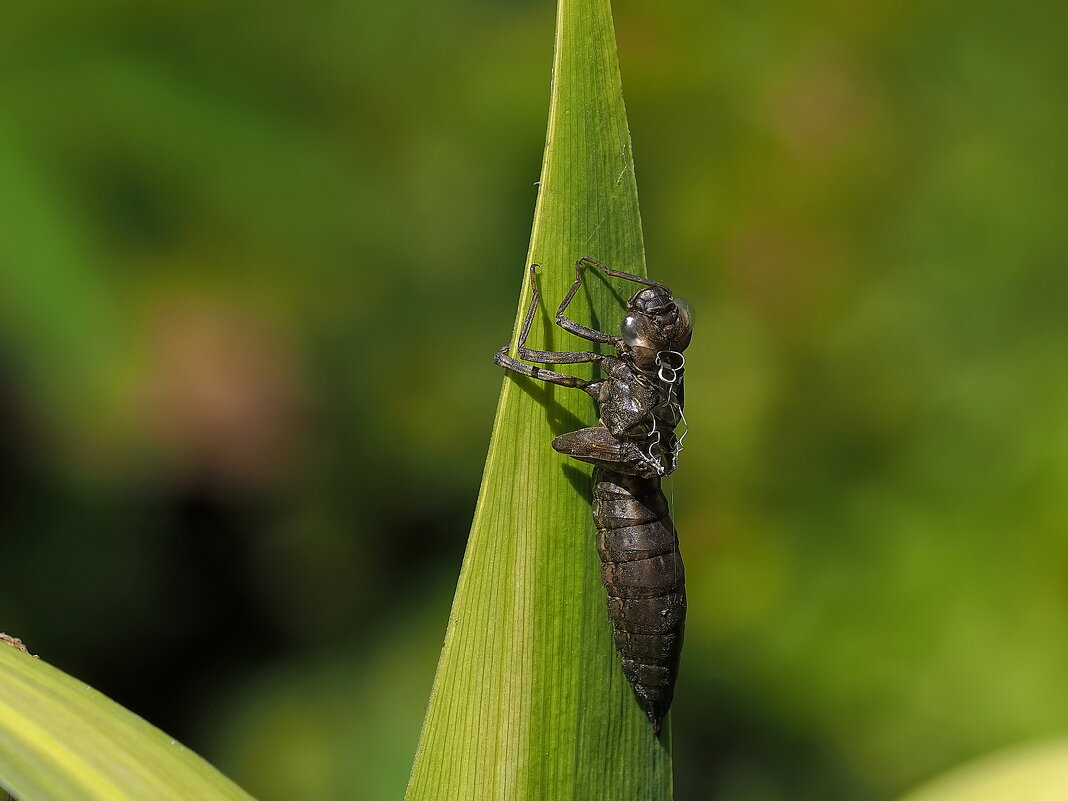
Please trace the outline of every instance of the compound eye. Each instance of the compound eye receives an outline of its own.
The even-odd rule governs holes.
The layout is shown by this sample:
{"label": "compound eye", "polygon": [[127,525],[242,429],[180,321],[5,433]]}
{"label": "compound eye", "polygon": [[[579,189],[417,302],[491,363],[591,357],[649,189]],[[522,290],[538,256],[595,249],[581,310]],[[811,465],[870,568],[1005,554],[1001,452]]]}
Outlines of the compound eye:
{"label": "compound eye", "polygon": [[674,302],[679,311],[680,315],[684,320],[688,327],[692,329],[695,318],[695,313],[691,304],[683,298],[674,298]]}
{"label": "compound eye", "polygon": [[628,314],[624,318],[621,324],[621,337],[629,346],[636,346],[640,344],[642,339],[639,329],[640,325],[638,317],[632,314]]}

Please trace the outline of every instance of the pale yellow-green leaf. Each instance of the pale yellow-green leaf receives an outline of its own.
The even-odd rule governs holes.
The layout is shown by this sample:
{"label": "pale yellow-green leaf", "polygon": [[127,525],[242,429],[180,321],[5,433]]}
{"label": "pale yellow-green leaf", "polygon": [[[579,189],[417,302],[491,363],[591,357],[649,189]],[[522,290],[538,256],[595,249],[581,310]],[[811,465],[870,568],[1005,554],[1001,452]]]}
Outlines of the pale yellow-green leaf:
{"label": "pale yellow-green leaf", "polygon": [[189,749],[93,689],[45,663],[15,649],[0,645],[0,785],[21,801],[233,801],[252,801],[250,797]]}
{"label": "pale yellow-green leaf", "polygon": [[[621,673],[608,624],[590,511],[590,470],[553,452],[549,444],[555,435],[596,422],[595,408],[583,392],[507,375],[499,404],[482,487],[408,792],[408,801],[446,801],[666,799],[671,797],[669,735],[657,740]],[[548,131],[530,248],[526,260],[505,260],[520,287],[516,332],[529,301],[526,265],[540,263],[539,284],[544,300],[528,344],[536,348],[585,351],[590,346],[552,326],[552,313],[574,278],[574,262],[586,254],[620,270],[644,274],[644,254],[630,142],[620,82],[609,0],[559,0]],[[617,330],[624,301],[636,290],[633,284],[606,281],[594,271],[586,271],[587,285],[570,309],[579,320],[602,329]],[[503,338],[486,344],[486,365]],[[588,367],[563,368],[588,378]]]}
{"label": "pale yellow-green leaf", "polygon": [[902,801],[1062,801],[1068,798],[1068,739],[1034,743],[998,752],[954,770],[906,796]]}

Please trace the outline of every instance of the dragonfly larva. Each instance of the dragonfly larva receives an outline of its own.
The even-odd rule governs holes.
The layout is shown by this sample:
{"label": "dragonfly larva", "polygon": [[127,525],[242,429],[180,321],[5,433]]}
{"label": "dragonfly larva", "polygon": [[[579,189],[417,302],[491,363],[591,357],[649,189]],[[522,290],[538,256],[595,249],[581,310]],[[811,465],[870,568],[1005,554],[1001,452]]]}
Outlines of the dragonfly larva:
{"label": "dragonfly larva", "polygon": [[[686,604],[683,567],[676,533],[660,481],[676,469],[682,439],[675,431],[685,420],[683,413],[684,351],[691,340],[693,317],[691,306],[661,283],[607,267],[586,256],[576,263],[576,279],[557,310],[555,321],[564,330],[589,341],[613,346],[615,357],[587,351],[559,352],[534,350],[525,346],[539,300],[535,264],[530,271],[532,295],[518,342],[518,359],[509,356],[510,344],[497,352],[495,363],[521,375],[587,392],[599,406],[599,425],[563,434],[551,442],[555,451],[594,465],[592,510],[614,638],[625,675],[657,734],[672,700],[682,646]],[[582,285],[583,266],[594,266],[607,275],[644,285],[630,300],[617,337],[580,324],[564,315]],[[525,363],[554,364],[596,363],[604,377],[585,380]]]}

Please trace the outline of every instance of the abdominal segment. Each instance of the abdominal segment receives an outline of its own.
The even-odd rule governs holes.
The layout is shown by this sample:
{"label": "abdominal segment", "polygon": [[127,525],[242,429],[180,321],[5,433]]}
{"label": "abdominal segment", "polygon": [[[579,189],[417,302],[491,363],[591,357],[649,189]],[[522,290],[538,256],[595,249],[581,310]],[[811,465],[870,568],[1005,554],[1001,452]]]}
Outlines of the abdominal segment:
{"label": "abdominal segment", "polygon": [[608,610],[624,673],[657,733],[672,699],[682,644],[685,613],[684,571],[674,526],[658,479],[634,477],[598,467],[594,471],[593,512],[598,534],[598,549],[602,564],[602,578],[608,594]]}

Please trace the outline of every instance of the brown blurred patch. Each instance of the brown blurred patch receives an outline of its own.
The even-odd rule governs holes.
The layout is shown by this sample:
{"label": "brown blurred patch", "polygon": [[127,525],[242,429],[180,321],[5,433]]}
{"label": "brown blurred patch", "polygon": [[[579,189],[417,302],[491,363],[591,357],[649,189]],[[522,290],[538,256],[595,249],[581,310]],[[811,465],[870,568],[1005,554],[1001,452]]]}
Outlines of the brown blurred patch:
{"label": "brown blurred patch", "polygon": [[143,385],[149,434],[177,460],[178,470],[240,489],[253,489],[276,485],[290,475],[305,441],[310,407],[309,393],[301,377],[292,345],[277,325],[245,307],[207,299],[186,298],[168,301],[151,317],[148,328],[148,364]]}
{"label": "brown blurred patch", "polygon": [[764,216],[757,216],[742,226],[732,237],[728,244],[725,261],[727,272],[746,298],[749,304],[778,326],[794,328],[816,322],[827,310],[842,285],[841,264],[841,246],[795,226]]}
{"label": "brown blurred patch", "polygon": [[861,66],[835,43],[821,41],[810,44],[798,57],[787,62],[782,72],[775,80],[764,107],[763,115],[769,127],[781,142],[798,157],[834,156],[837,151],[851,148],[860,142],[876,120],[876,101],[863,76]]}

